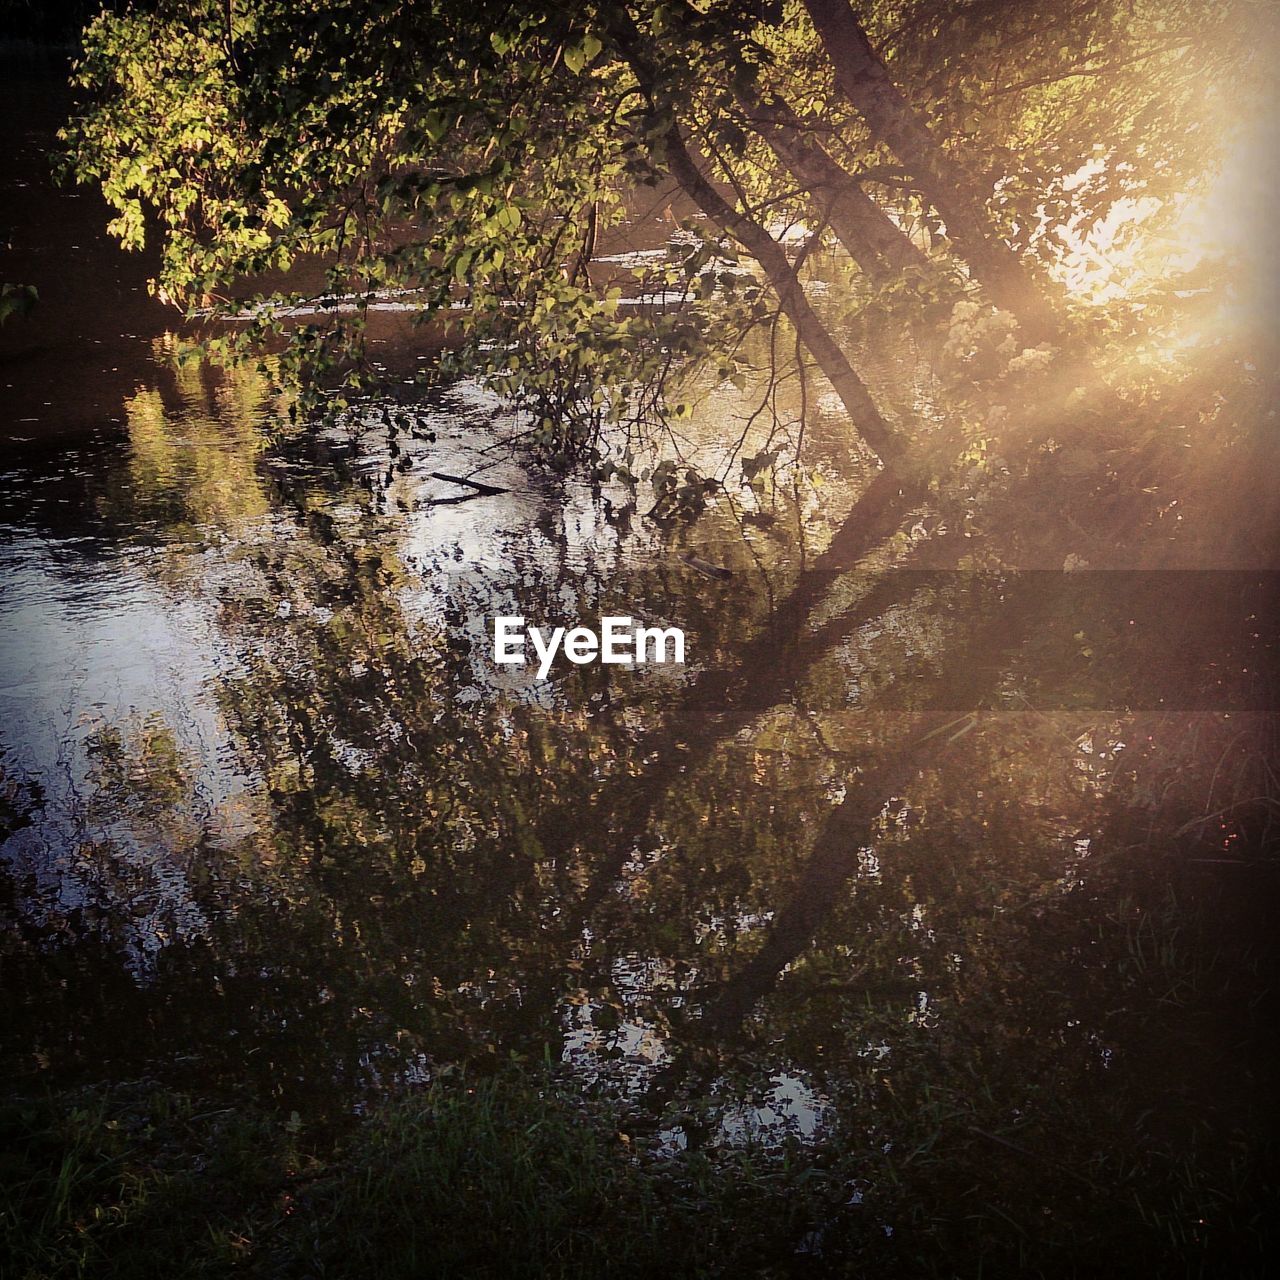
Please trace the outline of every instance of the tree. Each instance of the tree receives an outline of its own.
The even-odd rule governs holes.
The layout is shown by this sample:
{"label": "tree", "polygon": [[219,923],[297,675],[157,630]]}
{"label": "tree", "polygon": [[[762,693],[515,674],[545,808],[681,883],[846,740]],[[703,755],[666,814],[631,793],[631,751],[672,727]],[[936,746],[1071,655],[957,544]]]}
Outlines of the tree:
{"label": "tree", "polygon": [[[284,343],[283,371],[314,388],[317,373],[338,363],[356,387],[376,381],[358,346],[363,321],[381,293],[398,289],[462,335],[456,363],[479,371],[532,411],[539,440],[599,454],[605,424],[656,422],[681,411],[674,377],[693,360],[716,359],[730,376],[742,332],[783,315],[838,395],[868,447],[886,462],[908,453],[915,423],[891,421],[869,393],[836,329],[805,297],[805,261],[832,232],[878,290],[949,307],[965,297],[1010,313],[1022,330],[1011,350],[1070,341],[1071,324],[1043,271],[1061,252],[1061,236],[1140,194],[1167,195],[1187,180],[1187,122],[1206,74],[1239,51],[1227,8],[1082,0],[1044,12],[1008,0],[870,5],[859,15],[843,0],[780,4],[735,0],[617,5],[399,4],[386,0],[250,0],[231,6],[199,0],[162,0],[154,11],[101,16],[89,27],[77,79],[87,103],[67,132],[73,173],[100,184],[119,214],[111,227],[127,247],[157,233],[165,250],[158,288],[193,311],[248,318],[237,338],[212,341],[223,352]],[[708,221],[682,259],[647,273],[648,284],[678,290],[682,304],[638,313],[593,282],[589,261],[601,231],[624,216],[628,187],[675,180]],[[812,234],[796,254],[769,231],[776,215],[800,220]]]}

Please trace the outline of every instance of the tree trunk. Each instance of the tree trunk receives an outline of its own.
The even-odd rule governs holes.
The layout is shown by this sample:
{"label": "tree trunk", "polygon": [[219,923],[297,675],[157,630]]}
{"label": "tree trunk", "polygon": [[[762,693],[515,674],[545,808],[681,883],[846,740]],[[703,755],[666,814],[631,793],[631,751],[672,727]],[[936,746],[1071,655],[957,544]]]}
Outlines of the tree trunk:
{"label": "tree trunk", "polygon": [[801,123],[789,105],[775,96],[768,105],[744,97],[740,99],[750,115],[753,126],[795,178],[809,190],[843,247],[874,283],[885,283],[906,268],[928,268],[928,258],[846,171],[819,144],[803,136]]}
{"label": "tree trunk", "polygon": [[996,305],[1016,316],[1026,339],[1032,343],[1055,340],[1059,331],[1055,316],[1015,252],[992,231],[981,199],[959,168],[943,150],[890,77],[887,68],[872,47],[847,0],[804,0],[805,6],[833,67],[837,86],[864,119],[875,137],[889,146],[904,166],[910,169],[918,185],[942,219],[955,250]]}
{"label": "tree trunk", "polygon": [[1014,586],[1006,600],[964,640],[952,647],[937,696],[940,706],[918,714],[905,741],[867,772],[848,778],[846,798],[830,812],[802,866],[791,899],[777,909],[760,949],[721,986],[704,1011],[703,1024],[715,1035],[731,1035],[755,1006],[775,985],[784,970],[810,946],[822,924],[843,899],[858,869],[858,850],[874,843],[876,823],[886,804],[904,792],[925,769],[940,767],[947,755],[946,729],[964,718],[956,713],[954,702],[969,706],[975,714],[998,684],[1006,668],[1002,660],[1012,655],[1032,632],[1044,609],[1025,579]]}
{"label": "tree trunk", "polygon": [[813,310],[783,250],[757,222],[740,212],[716,190],[691,158],[678,127],[674,124],[666,134],[667,161],[672,172],[686,192],[717,226],[738,240],[763,270],[785,314],[841,400],[856,429],[884,464],[905,455],[906,447],[901,435],[881,416],[868,391],[819,316]]}
{"label": "tree trunk", "polygon": [[[760,266],[778,298],[781,309],[795,328],[800,343],[807,348],[839,397],[857,431],[886,466],[906,456],[907,448],[903,436],[882,417],[867,389],[819,316],[814,312],[784,251],[756,221],[738,210],[711,183],[690,156],[678,123],[674,121],[664,134],[668,167],[683,189],[721,230],[737,239]],[[651,107],[653,89],[659,78],[643,52],[635,23],[623,5],[609,11],[609,22],[618,43]]]}

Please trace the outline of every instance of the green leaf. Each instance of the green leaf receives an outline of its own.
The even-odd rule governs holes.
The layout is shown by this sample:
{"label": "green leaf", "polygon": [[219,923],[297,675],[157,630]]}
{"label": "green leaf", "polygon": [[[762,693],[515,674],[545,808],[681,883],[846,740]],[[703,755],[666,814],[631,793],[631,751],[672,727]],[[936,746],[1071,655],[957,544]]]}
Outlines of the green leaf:
{"label": "green leaf", "polygon": [[440,112],[432,109],[426,113],[423,119],[423,128],[431,142],[437,143],[442,139],[448,130],[448,126]]}

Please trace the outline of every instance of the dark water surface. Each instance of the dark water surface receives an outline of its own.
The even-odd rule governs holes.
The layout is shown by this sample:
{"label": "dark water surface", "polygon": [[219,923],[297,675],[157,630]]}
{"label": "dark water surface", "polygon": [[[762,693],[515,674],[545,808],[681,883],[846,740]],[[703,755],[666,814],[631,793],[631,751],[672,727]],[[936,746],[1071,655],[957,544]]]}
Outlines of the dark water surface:
{"label": "dark water surface", "polygon": [[[407,430],[391,431],[371,404],[339,426],[300,433],[255,375],[168,366],[175,315],[145,295],[146,263],[114,252],[95,196],[55,190],[41,169],[60,105],[45,86],[11,84],[0,222],[13,248],[5,276],[39,283],[40,311],[3,332],[4,450],[0,473],[0,770],[4,1058],[23,1082],[150,1076],[209,1088],[233,1083],[287,1106],[342,1110],[450,1064],[548,1054],[577,1077],[659,1105],[679,1090],[712,1100],[700,1139],[821,1133],[838,1122],[851,1079],[888,1076],[900,1058],[946,1052],[947,1036],[979,1036],[992,1063],[1021,1056],[1071,1087],[1095,1087],[1114,1066],[1127,1017],[1097,975],[1122,962],[1097,926],[1111,906],[1092,896],[1157,819],[1179,856],[1230,862],[1258,833],[1237,819],[1273,733],[1264,671],[1276,596],[1264,574],[956,573],[911,556],[933,531],[923,510],[889,551],[864,560],[823,555],[871,473],[828,404],[813,414],[805,465],[823,485],[745,487],[690,526],[665,527],[630,508],[625,492],[552,470],[503,440],[520,422],[466,381],[432,390]],[[688,630],[685,668],[556,667],[546,683],[491,663],[489,620],[517,613],[540,625],[596,620],[609,612]],[[712,464],[744,399],[728,387],[708,398],[689,436]],[[926,409],[929,378],[896,356],[872,369]],[[661,246],[667,226],[638,213],[632,243]],[[388,329],[387,358],[412,368],[422,353]],[[689,1142],[689,1121],[654,1125],[657,1145]],[[479,495],[433,474],[474,475],[505,492]]]}

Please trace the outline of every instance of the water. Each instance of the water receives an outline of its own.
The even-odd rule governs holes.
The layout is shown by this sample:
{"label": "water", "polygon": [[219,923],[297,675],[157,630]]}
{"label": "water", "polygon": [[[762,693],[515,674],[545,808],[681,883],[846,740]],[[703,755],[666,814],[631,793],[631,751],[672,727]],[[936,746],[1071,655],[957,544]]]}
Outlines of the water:
{"label": "water", "polygon": [[[1033,935],[1114,867],[1116,814],[1143,811],[1200,855],[1230,856],[1256,832],[1237,817],[1270,733],[1259,653],[1271,600],[1266,575],[1115,579],[932,571],[927,510],[890,552],[842,560],[828,551],[872,473],[833,406],[820,401],[808,428],[805,483],[734,489],[692,526],[648,521],[624,489],[553,469],[509,440],[522,424],[471,382],[436,387],[398,431],[370,404],[329,428],[299,431],[255,375],[173,366],[174,316],[143,292],[147,263],[120,258],[97,230],[102,212],[90,195],[55,194],[38,171],[57,103],[28,101],[3,192],[19,265],[41,284],[41,312],[5,333],[6,447],[0,479],[0,673],[5,1059],[22,1082],[151,1076],[210,1089],[242,1087],[287,1107],[344,1112],[459,1061],[477,1066],[542,1054],[650,1116],[655,1148],[820,1136],[855,1119],[847,1100],[867,1081],[939,1048],[959,1025],[1091,1079],[1112,1069],[1118,1023],[1077,961],[1082,939]],[[489,660],[491,617],[590,622],[609,612],[688,630],[685,668],[557,667],[545,683]],[[1168,635],[1170,597],[1231,622],[1179,669],[1125,657],[1125,627]],[[690,444],[711,470],[749,396],[725,387],[706,396]],[[866,357],[899,399],[923,406],[938,389],[908,350]],[[394,314],[376,336],[391,366],[422,363]],[[1228,684],[1205,682],[1205,661],[1241,662]],[[440,476],[474,475],[503,492],[481,495]],[[1187,769],[1171,784],[1167,760],[1191,739]],[[697,1127],[676,1112],[694,1099],[707,1108]],[[632,228],[644,251],[662,226]]]}

